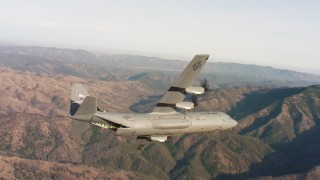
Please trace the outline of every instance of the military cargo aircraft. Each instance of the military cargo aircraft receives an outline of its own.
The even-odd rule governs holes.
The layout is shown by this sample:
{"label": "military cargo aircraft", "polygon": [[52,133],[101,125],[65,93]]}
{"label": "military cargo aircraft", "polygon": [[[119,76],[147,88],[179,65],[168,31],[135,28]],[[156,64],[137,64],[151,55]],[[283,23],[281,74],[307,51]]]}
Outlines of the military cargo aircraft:
{"label": "military cargo aircraft", "polygon": [[230,116],[223,112],[187,112],[187,110],[194,108],[194,103],[190,102],[184,101],[186,94],[193,94],[197,95],[205,93],[205,88],[192,86],[209,57],[209,55],[203,54],[199,55],[196,55],[193,59],[187,66],[182,73],[169,89],[158,103],[152,113],[118,113],[101,111],[97,105],[97,98],[89,95],[85,88],[79,83],[73,84],[71,92],[71,96],[70,117],[73,121],[72,128],[72,132],[73,136],[80,136],[85,129],[91,124],[112,130],[118,135],[125,136],[135,136],[139,139],[143,139],[155,141],[164,142],[171,136],[179,135],[185,133],[191,133],[212,132],[229,129],[234,127],[237,125],[237,121],[233,120]]}

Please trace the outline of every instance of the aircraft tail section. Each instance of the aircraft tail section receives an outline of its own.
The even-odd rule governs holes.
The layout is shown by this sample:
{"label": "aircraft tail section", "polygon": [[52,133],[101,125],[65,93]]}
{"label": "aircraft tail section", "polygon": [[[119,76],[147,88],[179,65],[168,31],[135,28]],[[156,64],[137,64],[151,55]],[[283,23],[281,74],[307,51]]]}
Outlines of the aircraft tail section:
{"label": "aircraft tail section", "polygon": [[[81,116],[92,115],[96,113],[98,108],[97,107],[97,98],[89,95],[89,94],[82,84],[77,83],[72,85],[71,95],[70,114],[71,117]],[[76,119],[78,118],[73,118]]]}
{"label": "aircraft tail section", "polygon": [[70,117],[73,119],[72,124],[72,136],[75,137],[80,137],[83,132],[88,128],[90,124],[88,123],[92,120],[93,114],[97,113],[97,98],[89,95],[89,94],[82,84],[76,83],[77,84],[73,84],[71,91]]}

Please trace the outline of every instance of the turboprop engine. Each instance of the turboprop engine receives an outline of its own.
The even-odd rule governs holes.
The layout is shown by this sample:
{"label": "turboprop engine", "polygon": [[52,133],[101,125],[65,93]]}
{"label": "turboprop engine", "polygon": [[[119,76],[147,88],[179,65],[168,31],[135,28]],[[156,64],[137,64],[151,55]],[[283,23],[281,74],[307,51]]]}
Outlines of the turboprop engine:
{"label": "turboprop engine", "polygon": [[197,95],[204,94],[205,90],[203,87],[189,87],[185,89],[185,92],[191,94],[196,94]]}
{"label": "turboprop engine", "polygon": [[178,103],[174,106],[177,108],[189,110],[189,109],[193,109],[194,107],[194,103],[190,102],[182,102]]}

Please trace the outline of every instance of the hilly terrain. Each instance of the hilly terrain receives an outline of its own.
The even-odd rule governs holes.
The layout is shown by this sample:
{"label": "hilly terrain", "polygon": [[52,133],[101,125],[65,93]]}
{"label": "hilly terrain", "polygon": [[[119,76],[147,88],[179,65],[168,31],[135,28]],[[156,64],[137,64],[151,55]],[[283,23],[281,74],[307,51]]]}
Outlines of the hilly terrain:
{"label": "hilly terrain", "polygon": [[[162,178],[189,176],[197,177],[199,175],[196,170],[191,174],[185,173],[186,169],[194,167],[201,168],[205,172],[204,177],[216,176],[219,171],[207,172],[206,168],[215,166],[215,161],[206,164],[203,158],[213,158],[217,155],[211,150],[215,149],[222,152],[227,150],[230,154],[226,157],[216,157],[223,159],[229,159],[225,165],[229,170],[222,168],[227,172],[243,172],[249,168],[250,162],[258,162],[267,154],[273,151],[268,145],[264,145],[259,139],[246,136],[241,137],[237,134],[231,131],[222,136],[215,134],[198,135],[192,136],[188,135],[174,138],[166,144],[152,142],[141,152],[136,150],[140,143],[147,143],[143,140],[138,140],[134,138],[120,137],[115,136],[113,132],[95,127],[85,133],[82,142],[76,142],[69,137],[71,121],[68,117],[69,94],[71,83],[76,81],[85,84],[93,95],[100,97],[99,106],[110,111],[130,111],[128,104],[133,104],[143,97],[153,94],[153,90],[136,81],[114,82],[110,81],[102,82],[83,79],[71,76],[49,76],[41,75],[41,77],[29,72],[19,72],[8,69],[1,69],[1,90],[2,98],[1,111],[1,126],[3,130],[0,134],[1,144],[1,155],[21,158],[63,163],[79,163],[100,169],[123,170],[127,172],[142,174],[147,177]],[[228,138],[230,143],[235,138],[243,139],[245,146],[253,146],[257,144],[261,147],[253,152],[248,148],[244,151],[242,156],[237,157],[235,152],[231,151],[224,140]],[[237,158],[240,164],[229,167],[232,158]],[[182,162],[188,162],[188,167]],[[133,88],[136,93],[131,93]],[[159,154],[162,159],[157,159]]]}
{"label": "hilly terrain", "polygon": [[[91,93],[99,97],[99,106],[110,111],[130,111],[130,104],[137,104],[141,98],[147,100],[149,96],[153,98],[154,90],[136,81],[93,81],[72,76],[50,75],[43,75],[39,76],[34,73],[26,72],[19,72],[14,70],[1,68],[1,126],[3,130],[0,134],[1,144],[1,156],[8,157],[18,157],[22,159],[10,159],[10,161],[18,161],[12,169],[12,163],[6,163],[4,169],[8,169],[7,174],[14,171],[15,177],[20,177],[19,170],[27,167],[17,164],[30,163],[27,161],[41,160],[49,166],[51,162],[55,162],[62,166],[70,166],[74,168],[95,168],[97,172],[107,169],[124,177],[159,178],[192,178],[233,177],[233,175],[251,176],[251,171],[257,172],[264,176],[273,175],[272,172],[263,172],[258,168],[272,163],[267,157],[278,158],[285,163],[291,163],[285,161],[287,157],[295,156],[300,153],[308,152],[309,166],[298,172],[303,173],[307,172],[320,163],[313,157],[318,157],[317,144],[312,143],[302,149],[297,141],[301,138],[312,139],[316,137],[298,134],[289,141],[282,141],[280,137],[278,143],[271,143],[264,138],[242,130],[252,125],[246,121],[252,117],[236,113],[232,114],[242,108],[248,107],[241,104],[249,102],[252,94],[263,97],[265,92],[271,96],[276,91],[282,92],[284,89],[266,89],[250,87],[222,89],[210,92],[200,99],[200,104],[197,110],[220,110],[229,111],[236,119],[242,117],[238,129],[219,133],[211,133],[195,135],[185,135],[174,137],[164,144],[152,142],[141,152],[136,150],[138,145],[146,142],[132,138],[118,137],[112,132],[99,128],[93,127],[85,133],[81,142],[76,142],[69,137],[71,120],[67,117],[69,100],[69,88],[74,81],[80,82],[86,85]],[[290,93],[274,98],[279,100],[294,99],[303,95],[308,99],[320,100],[318,87],[309,87],[307,88],[286,88]],[[300,151],[296,151],[292,154],[286,153],[285,157],[278,156],[285,150],[275,144],[286,144],[285,147],[298,146]],[[310,121],[316,122],[304,131],[311,133],[318,133],[317,118],[308,115]],[[43,170],[43,177],[62,177],[60,171]],[[306,108],[317,117],[318,104],[312,102]],[[32,173],[38,167],[30,165],[29,174],[24,174],[25,177],[36,177],[40,174]],[[246,115],[254,114],[268,107],[269,103],[264,107],[249,111]],[[285,136],[282,134],[275,134],[271,136]],[[276,121],[268,117],[268,122]],[[257,169],[251,169],[254,164]],[[292,174],[297,171],[287,171]],[[300,161],[307,161],[303,157]],[[131,93],[133,88],[136,93]],[[245,108],[240,112],[246,112]],[[70,168],[70,171],[78,171]],[[150,107],[147,103],[145,108]]]}
{"label": "hilly terrain", "polygon": [[[210,90],[204,95],[199,96],[199,105],[193,111],[224,111],[238,121],[238,126],[231,130],[217,133],[189,134],[173,137],[164,143],[149,142],[131,137],[116,136],[114,132],[94,126],[84,132],[81,138],[75,140],[70,137],[71,121],[68,117],[71,83],[78,82],[84,84],[91,94],[98,97],[98,104],[101,109],[112,112],[150,112],[166,90],[187,62],[126,55],[106,55],[98,56],[82,50],[36,47],[0,47],[0,128],[0,178],[9,179],[76,179],[194,179],[272,179],[316,179],[320,177],[320,142],[318,138],[320,134],[319,124],[320,120],[320,87],[308,85],[319,83],[318,76],[289,71],[249,65],[209,63],[205,72],[211,86]],[[213,68],[225,66],[230,69],[225,73]],[[147,144],[143,150],[136,150],[140,144]],[[262,75],[254,74],[253,68],[260,70]],[[218,82],[224,78],[229,79],[225,84]],[[239,87],[234,81],[241,82]],[[254,79],[248,72],[253,72]],[[222,74],[214,74],[213,70]],[[290,81],[290,87],[285,87]],[[217,82],[211,83],[216,78]]]}
{"label": "hilly terrain", "polygon": [[77,165],[67,164],[56,162],[45,161],[39,160],[32,160],[24,159],[17,157],[10,157],[0,156],[0,164],[1,172],[0,174],[2,179],[80,179],[140,179],[145,176],[141,176],[134,174],[126,172],[118,172],[110,170],[101,170],[93,167],[89,167],[85,165]]}

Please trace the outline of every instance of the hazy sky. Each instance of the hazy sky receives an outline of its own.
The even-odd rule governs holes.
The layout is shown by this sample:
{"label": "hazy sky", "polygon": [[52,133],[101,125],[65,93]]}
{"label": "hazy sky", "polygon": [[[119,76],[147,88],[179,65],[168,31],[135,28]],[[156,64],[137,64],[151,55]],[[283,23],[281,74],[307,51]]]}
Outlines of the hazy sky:
{"label": "hazy sky", "polygon": [[138,54],[168,58],[189,60],[196,53],[207,53],[211,55],[211,61],[216,61],[248,63],[286,67],[320,74],[320,1],[316,0],[225,0],[221,1],[209,0],[128,0],[118,0],[110,1],[104,0],[78,1],[56,0],[52,1],[38,0],[19,1],[13,0],[2,0],[0,8],[0,41],[28,44],[91,49],[110,52]]}

